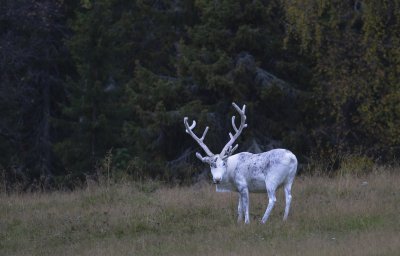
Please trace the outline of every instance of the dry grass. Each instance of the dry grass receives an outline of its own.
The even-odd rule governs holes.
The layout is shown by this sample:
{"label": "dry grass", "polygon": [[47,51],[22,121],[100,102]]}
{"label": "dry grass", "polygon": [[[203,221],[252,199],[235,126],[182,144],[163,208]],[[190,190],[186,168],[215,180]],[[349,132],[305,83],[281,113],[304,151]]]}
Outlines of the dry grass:
{"label": "dry grass", "polygon": [[250,200],[252,221],[250,225],[236,224],[236,211],[237,195],[228,193],[216,193],[211,185],[201,184],[190,187],[167,188],[154,183],[129,183],[113,185],[109,188],[93,187],[80,191],[46,194],[0,195],[0,255],[400,255],[400,188],[400,171],[396,172],[381,171],[359,178],[350,176],[333,178],[321,177],[298,177],[294,184],[292,209],[287,222],[282,222],[284,203],[282,191],[278,195],[278,202],[267,224],[262,226],[259,221],[266,208],[267,199],[265,194],[252,194]]}

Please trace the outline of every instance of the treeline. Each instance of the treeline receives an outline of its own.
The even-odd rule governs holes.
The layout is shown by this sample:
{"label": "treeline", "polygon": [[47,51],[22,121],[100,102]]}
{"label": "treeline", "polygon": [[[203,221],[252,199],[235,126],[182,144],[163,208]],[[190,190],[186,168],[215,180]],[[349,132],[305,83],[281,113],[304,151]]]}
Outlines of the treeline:
{"label": "treeline", "polygon": [[245,0],[164,0],[79,0],[64,1],[0,0],[0,167],[3,183],[9,186],[17,182],[29,190],[33,185],[44,188],[62,185],[72,186],[105,171],[113,176],[140,179],[151,177],[176,182],[191,180],[204,167],[194,159],[194,151],[200,150],[194,141],[184,133],[183,116],[198,120],[198,133],[208,124],[211,128],[205,143],[217,154],[227,141],[233,101],[248,106],[247,114],[249,127],[239,140],[239,151],[259,152],[278,147],[290,148],[304,165],[324,162],[327,172],[339,167],[344,156],[382,163],[394,163],[400,152],[400,1],[379,1]]}

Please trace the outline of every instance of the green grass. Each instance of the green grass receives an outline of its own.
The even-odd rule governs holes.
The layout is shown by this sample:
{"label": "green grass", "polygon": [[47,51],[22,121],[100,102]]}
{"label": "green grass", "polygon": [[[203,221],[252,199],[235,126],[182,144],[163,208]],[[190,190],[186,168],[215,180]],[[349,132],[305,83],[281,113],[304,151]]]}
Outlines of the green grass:
{"label": "green grass", "polygon": [[266,194],[252,194],[250,199],[251,225],[237,224],[236,219],[237,195],[233,193],[216,193],[213,186],[205,183],[187,187],[168,188],[155,183],[128,183],[115,184],[108,187],[91,186],[86,189],[72,192],[57,192],[45,194],[0,194],[0,255],[399,255],[400,249],[400,178],[399,169],[391,172],[383,171],[359,178],[350,176],[332,178],[301,176],[294,182],[292,208],[287,222],[282,221],[284,202],[282,190],[277,194],[278,201],[267,224],[263,225],[258,223],[266,208],[267,200]]}

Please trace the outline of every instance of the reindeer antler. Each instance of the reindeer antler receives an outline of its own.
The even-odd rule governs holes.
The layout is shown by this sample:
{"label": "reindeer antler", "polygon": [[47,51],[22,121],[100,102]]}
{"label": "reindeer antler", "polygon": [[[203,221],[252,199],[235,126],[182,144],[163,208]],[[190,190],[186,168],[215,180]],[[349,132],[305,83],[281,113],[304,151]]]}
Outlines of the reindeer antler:
{"label": "reindeer antler", "polygon": [[[202,137],[200,138],[194,134],[193,129],[194,129],[196,125],[196,121],[194,120],[193,119],[192,125],[189,126],[188,121],[188,117],[184,117],[184,122],[186,129],[186,133],[187,133],[192,136],[203,149],[208,156],[214,156],[214,155],[204,143],[204,139],[208,131],[209,127],[207,126],[204,131]],[[201,154],[200,153],[196,153],[196,155],[200,160],[205,161],[205,158],[201,156]]]}
{"label": "reindeer antler", "polygon": [[235,132],[235,134],[229,133],[230,140],[228,142],[224,147],[221,152],[220,155],[222,157],[228,157],[237,149],[238,145],[237,143],[234,147],[232,147],[234,142],[238,138],[241,133],[243,129],[247,127],[247,124],[245,123],[246,119],[245,111],[246,107],[244,104],[241,110],[235,103],[232,103],[233,106],[240,115],[241,119],[241,123],[238,129],[235,123],[235,116],[232,116],[232,125]]}

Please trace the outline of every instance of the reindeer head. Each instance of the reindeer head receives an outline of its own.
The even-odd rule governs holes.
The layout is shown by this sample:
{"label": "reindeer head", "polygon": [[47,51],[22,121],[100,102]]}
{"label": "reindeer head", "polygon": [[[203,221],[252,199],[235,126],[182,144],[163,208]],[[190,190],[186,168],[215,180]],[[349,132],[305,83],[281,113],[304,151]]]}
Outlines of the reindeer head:
{"label": "reindeer head", "polygon": [[239,136],[244,128],[247,127],[246,121],[245,108],[245,104],[241,110],[235,103],[232,103],[233,107],[237,110],[241,118],[241,123],[238,129],[235,123],[235,116],[232,116],[232,124],[235,134],[229,133],[230,140],[227,143],[222,150],[220,154],[213,154],[209,149],[204,143],[204,139],[208,131],[209,127],[207,126],[203,133],[201,139],[194,134],[193,130],[196,125],[196,121],[193,120],[192,125],[189,126],[187,117],[184,118],[184,123],[186,128],[186,132],[194,138],[203,149],[208,156],[204,157],[199,153],[197,151],[196,155],[201,161],[210,165],[211,171],[213,178],[214,183],[218,183],[222,180],[223,176],[226,171],[227,167],[227,161],[228,159],[238,147],[237,143],[233,148],[233,144]]}
{"label": "reindeer head", "polygon": [[227,157],[222,158],[219,154],[214,154],[216,155],[206,157],[202,157],[199,153],[196,153],[196,156],[202,161],[210,165],[211,173],[213,178],[213,182],[216,184],[220,183],[221,180],[226,171],[227,165]]}

